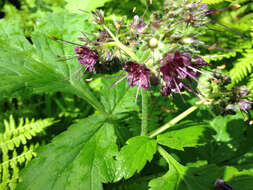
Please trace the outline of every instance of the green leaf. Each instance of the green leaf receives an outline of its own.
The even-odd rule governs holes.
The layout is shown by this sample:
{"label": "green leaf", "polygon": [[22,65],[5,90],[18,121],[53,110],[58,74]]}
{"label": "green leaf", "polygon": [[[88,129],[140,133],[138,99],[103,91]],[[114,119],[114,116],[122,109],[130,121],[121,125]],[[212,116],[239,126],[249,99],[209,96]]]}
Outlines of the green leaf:
{"label": "green leaf", "polygon": [[[249,151],[253,144],[251,136],[253,135],[253,128],[243,121],[243,115],[240,113],[232,116],[227,116],[225,117],[219,116],[213,119],[210,123],[211,127],[215,130],[216,134],[212,137],[216,140],[213,142],[208,150],[208,158],[207,159],[212,163],[217,163],[222,162],[227,160],[229,163],[229,160],[234,159],[239,156]],[[204,151],[207,151],[206,149],[202,151],[205,155]]]}
{"label": "green leaf", "polygon": [[80,65],[76,59],[64,62],[59,59],[57,55],[63,56],[70,54],[74,54],[74,46],[69,44],[61,44],[56,42],[51,39],[51,36],[55,36],[62,39],[70,41],[75,41],[80,34],[80,30],[89,31],[91,27],[87,22],[86,17],[78,14],[62,13],[51,14],[43,19],[38,21],[32,36],[33,45],[28,42],[25,38],[22,31],[19,27],[17,22],[12,20],[3,20],[0,22],[0,26],[3,30],[0,31],[0,89],[3,95],[7,96],[18,91],[23,91],[25,88],[35,93],[61,91],[73,93],[83,98],[101,112],[104,112],[101,104],[96,99],[85,82],[80,81],[76,78],[74,73],[80,68]]}
{"label": "green leaf", "polygon": [[118,165],[117,172],[117,180],[121,179],[123,176],[125,179],[129,178],[134,175],[135,171],[140,172],[145,165],[147,161],[151,161],[156,151],[156,141],[144,136],[137,136],[128,140],[126,145],[121,149],[119,154],[117,157],[117,167]]}
{"label": "green leaf", "polygon": [[236,168],[230,167],[218,167],[214,165],[210,165],[201,167],[185,167],[180,164],[170,155],[166,151],[160,147],[157,147],[159,151],[168,163],[170,168],[168,172],[164,175],[155,179],[151,180],[149,184],[151,190],[213,190],[214,188],[213,186],[215,181],[218,179],[223,179],[236,190],[249,190],[253,189],[253,170],[246,170],[239,172]]}
{"label": "green leaf", "polygon": [[[126,79],[123,81],[114,86],[112,86],[114,82],[118,81],[120,79],[116,78],[112,78],[114,79],[103,79],[102,81],[102,85],[103,87],[100,92],[101,94],[101,103],[104,105],[106,112],[118,117],[123,114],[128,112],[135,111],[139,108],[137,106],[135,103],[135,97],[137,90],[137,88],[130,88],[128,84]],[[139,93],[139,98],[141,98],[140,94]]]}
{"label": "green leaf", "polygon": [[222,3],[220,2],[224,2],[227,0],[203,0],[202,3],[213,4]]}
{"label": "green leaf", "polygon": [[180,150],[184,150],[184,147],[194,147],[196,146],[205,144],[208,138],[206,133],[210,134],[210,129],[209,127],[205,125],[201,125],[194,123],[187,123],[191,125],[188,127],[186,126],[179,128],[178,127],[183,124],[180,124],[174,127],[172,127],[170,131],[160,135],[158,135],[157,140],[158,143],[169,147],[170,148],[172,148]]}
{"label": "green leaf", "polygon": [[103,6],[105,3],[110,1],[112,0],[95,0],[97,1],[91,0],[66,0],[67,3],[66,8],[67,9],[74,12],[80,12],[80,9],[87,11],[92,11],[99,7]]}
{"label": "green leaf", "polygon": [[49,144],[40,148],[37,153],[38,157],[33,160],[23,171],[21,175],[21,183],[17,185],[17,190],[57,190],[68,190],[72,189],[79,190],[102,190],[102,182],[110,182],[114,179],[115,169],[115,165],[114,156],[116,156],[117,152],[116,138],[112,124],[108,123],[103,115],[94,115],[88,118],[80,120],[79,122],[71,126],[69,129],[58,136]]}

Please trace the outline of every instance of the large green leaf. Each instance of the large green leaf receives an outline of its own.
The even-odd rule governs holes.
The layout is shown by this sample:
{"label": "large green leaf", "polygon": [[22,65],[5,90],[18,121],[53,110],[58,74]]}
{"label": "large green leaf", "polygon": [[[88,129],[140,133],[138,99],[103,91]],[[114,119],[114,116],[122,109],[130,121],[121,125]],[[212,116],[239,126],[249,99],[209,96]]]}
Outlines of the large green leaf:
{"label": "large green leaf", "polygon": [[115,163],[114,158],[117,153],[116,137],[114,133],[113,124],[107,123],[105,117],[101,115],[93,115],[86,119],[81,120],[77,123],[73,125],[65,132],[56,137],[50,144],[41,147],[38,151],[38,157],[33,160],[23,171],[21,175],[21,183],[18,185],[17,190],[57,190],[68,190],[72,189],[79,190],[102,190],[102,182],[109,182],[113,180],[115,176]]}
{"label": "large green leaf", "polygon": [[67,9],[71,11],[76,12],[80,11],[80,9],[87,11],[92,11],[99,7],[103,6],[105,3],[110,1],[112,0],[66,0],[67,3],[66,8]]}
{"label": "large green leaf", "polygon": [[169,170],[164,176],[151,180],[149,184],[151,190],[213,190],[214,188],[213,186],[215,181],[218,179],[223,179],[236,190],[249,190],[253,189],[253,170],[246,170],[239,172],[236,168],[230,167],[219,167],[212,165],[196,168],[198,167],[185,167],[180,164],[170,155],[163,149],[159,146],[159,151],[163,156],[169,164]]}
{"label": "large green leaf", "polygon": [[249,151],[253,144],[252,143],[253,128],[243,121],[243,116],[240,112],[236,115],[223,117],[219,116],[213,119],[210,123],[211,127],[215,130],[216,134],[212,137],[215,139],[211,145],[209,150],[206,147],[203,151],[203,154],[205,154],[204,151],[209,151],[209,159],[211,163],[216,163],[224,161],[228,162],[232,159],[234,159]]}
{"label": "large green leaf", "polygon": [[151,161],[156,151],[156,141],[144,136],[137,136],[128,140],[126,145],[122,148],[118,156],[117,157],[118,164],[116,165],[118,166],[117,171],[117,178],[119,179],[123,177],[126,179],[129,178],[134,175],[135,171],[140,172],[145,165],[147,161]]}
{"label": "large green leaf", "polygon": [[[212,134],[209,132],[211,131],[209,127],[203,124],[198,124],[189,122],[187,123],[183,123],[184,127],[178,128],[178,126],[182,126],[180,124],[176,126],[171,128],[171,130],[163,134],[159,135],[158,135],[157,139],[158,143],[170,147],[168,148],[172,148],[180,150],[184,150],[184,147],[192,147],[205,144],[208,138],[208,134]],[[185,126],[185,124],[189,124],[190,126],[189,127]]]}
{"label": "large green leaf", "polygon": [[71,41],[75,41],[80,34],[80,30],[90,31],[91,26],[87,23],[85,15],[65,13],[59,13],[57,14],[51,14],[43,19],[38,21],[32,36],[33,45],[29,43],[24,36],[22,31],[19,27],[17,22],[12,20],[2,20],[0,24],[0,86],[1,94],[7,96],[25,88],[29,89],[33,92],[43,92],[64,91],[76,94],[86,100],[101,112],[103,112],[103,108],[91,92],[87,84],[75,78],[74,72],[77,71],[80,66],[76,59],[64,62],[59,60],[58,55],[64,56],[68,54],[74,54],[74,46],[69,44],[61,44],[56,42],[51,39],[51,35],[56,37]]}
{"label": "large green leaf", "polygon": [[[102,81],[102,88],[100,92],[101,94],[101,102],[104,106],[107,113],[113,114],[114,116],[118,115],[118,116],[131,111],[137,111],[138,107],[135,103],[135,96],[137,91],[137,87],[131,88],[129,86],[126,79],[123,81],[114,86],[112,86],[115,82],[119,80],[119,78],[115,78],[111,79],[103,78]],[[140,94],[139,95],[139,99],[141,99]]]}

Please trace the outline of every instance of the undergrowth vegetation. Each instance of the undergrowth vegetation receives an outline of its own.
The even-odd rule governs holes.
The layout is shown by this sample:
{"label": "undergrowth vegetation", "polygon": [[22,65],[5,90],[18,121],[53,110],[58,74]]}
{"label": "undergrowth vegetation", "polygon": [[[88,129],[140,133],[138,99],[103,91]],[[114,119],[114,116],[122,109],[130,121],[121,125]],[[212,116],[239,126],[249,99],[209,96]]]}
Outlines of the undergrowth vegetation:
{"label": "undergrowth vegetation", "polygon": [[204,0],[200,1],[186,0],[64,0],[25,0],[21,1],[3,0],[0,3],[0,150],[0,190],[7,190],[133,190],[253,190],[253,121],[252,117],[253,91],[253,5],[252,0]]}

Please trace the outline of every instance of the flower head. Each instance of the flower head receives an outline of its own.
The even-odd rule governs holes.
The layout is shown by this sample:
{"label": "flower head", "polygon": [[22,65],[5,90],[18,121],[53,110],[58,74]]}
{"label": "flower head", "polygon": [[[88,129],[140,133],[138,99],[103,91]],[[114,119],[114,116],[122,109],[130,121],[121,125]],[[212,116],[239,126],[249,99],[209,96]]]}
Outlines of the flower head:
{"label": "flower head", "polygon": [[78,59],[79,63],[82,64],[82,69],[85,65],[86,66],[85,71],[88,70],[88,72],[93,72],[94,68],[95,65],[98,59],[99,58],[97,53],[95,52],[97,51],[92,50],[88,47],[84,46],[77,46],[76,48],[75,46],[75,51],[78,56],[79,56]]}
{"label": "flower head", "polygon": [[253,102],[249,100],[240,100],[239,103],[240,108],[243,112],[248,113],[248,112],[251,108],[251,105]]}
{"label": "flower head", "polygon": [[165,84],[162,89],[162,95],[168,95],[172,92],[177,93],[179,93],[185,90],[185,89],[191,92],[195,92],[194,91],[191,87],[187,86],[183,80],[190,82],[193,80],[198,81],[197,79],[199,76],[201,72],[198,68],[199,68],[207,64],[202,58],[191,58],[191,57],[188,53],[180,52],[176,52],[174,53],[167,53],[164,57],[160,62],[160,72],[162,73],[162,77],[165,83]]}
{"label": "flower head", "polygon": [[143,22],[142,18],[138,18],[140,17],[137,15],[135,15],[131,24],[130,25],[130,30],[134,33],[142,33],[145,29],[147,26],[147,24]]}
{"label": "flower head", "polygon": [[145,65],[140,65],[139,63],[131,61],[127,61],[129,62],[126,62],[124,69],[128,74],[127,75],[127,79],[130,86],[133,87],[137,85],[138,86],[146,90],[149,89],[150,85],[150,79],[151,71],[144,66]]}

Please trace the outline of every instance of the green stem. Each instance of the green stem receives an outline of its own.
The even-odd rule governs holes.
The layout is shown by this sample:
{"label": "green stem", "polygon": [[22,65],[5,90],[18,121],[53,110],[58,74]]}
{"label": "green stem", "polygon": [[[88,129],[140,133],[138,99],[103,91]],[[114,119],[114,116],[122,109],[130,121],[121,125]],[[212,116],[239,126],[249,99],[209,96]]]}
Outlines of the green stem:
{"label": "green stem", "polygon": [[115,41],[116,45],[117,46],[130,56],[133,60],[138,61],[138,57],[136,56],[134,52],[132,52],[132,49],[126,46],[120,42],[116,36],[114,36],[114,34],[110,31],[111,30],[104,25],[103,26],[104,28],[109,34],[113,39]]}
{"label": "green stem", "polygon": [[148,100],[147,91],[143,89],[141,90],[142,94],[142,116],[141,131],[141,136],[146,136],[148,132],[148,119],[147,121],[148,113]]}
{"label": "green stem", "polygon": [[152,138],[158,135],[174,125],[180,121],[193,112],[202,104],[204,103],[204,100],[202,100],[202,101],[197,104],[196,104],[185,111],[176,117],[171,120],[171,121],[154,131],[149,134],[149,137]]}

